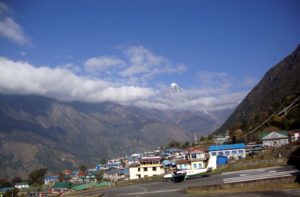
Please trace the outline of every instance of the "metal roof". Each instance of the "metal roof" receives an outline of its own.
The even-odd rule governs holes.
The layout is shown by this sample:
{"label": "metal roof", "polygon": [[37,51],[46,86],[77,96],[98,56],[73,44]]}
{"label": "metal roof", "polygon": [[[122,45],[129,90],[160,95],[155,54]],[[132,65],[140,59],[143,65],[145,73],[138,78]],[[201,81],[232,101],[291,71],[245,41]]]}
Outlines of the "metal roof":
{"label": "metal roof", "polygon": [[247,146],[243,143],[239,143],[241,144],[230,144],[220,145],[216,145],[210,146],[208,150],[211,151],[225,150],[236,149],[245,149],[246,147]]}
{"label": "metal roof", "polygon": [[71,183],[65,182],[59,182],[55,183],[52,187],[54,189],[68,188],[67,189],[71,188]]}
{"label": "metal roof", "polygon": [[286,130],[282,130],[280,131],[263,131],[261,134],[261,138],[264,138],[268,135],[272,133],[275,133],[283,135],[287,137],[288,137],[288,131]]}

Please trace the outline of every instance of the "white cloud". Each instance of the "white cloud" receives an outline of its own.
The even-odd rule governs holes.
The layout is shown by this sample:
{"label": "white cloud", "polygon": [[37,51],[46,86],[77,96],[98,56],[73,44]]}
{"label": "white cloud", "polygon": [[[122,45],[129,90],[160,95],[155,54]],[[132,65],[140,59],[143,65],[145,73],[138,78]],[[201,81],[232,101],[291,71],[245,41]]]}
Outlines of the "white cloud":
{"label": "white cloud", "polygon": [[22,51],[21,50],[20,55],[24,57],[25,56],[28,54],[24,51]]}
{"label": "white cloud", "polygon": [[186,71],[187,70],[186,66],[181,64],[182,65],[179,65],[175,67],[168,66],[162,67],[153,68],[151,72],[147,74],[150,76],[157,75],[165,73],[182,73]]}
{"label": "white cloud", "polygon": [[110,69],[115,66],[120,66],[125,64],[126,63],[122,60],[114,57],[102,56],[98,56],[100,57],[93,57],[86,60],[84,64],[86,70],[91,73],[96,72],[100,72],[105,70]]}
{"label": "white cloud", "polygon": [[140,45],[138,46],[133,46],[128,48],[123,51],[124,56],[105,56],[91,57],[84,61],[84,72],[92,76],[97,77],[101,76],[103,80],[104,79],[112,81],[117,81],[120,83],[132,84],[147,85],[148,81],[154,77],[158,75],[166,74],[171,73],[184,73],[187,69],[184,64],[172,65],[170,61],[163,56],[155,55],[149,50],[144,47]]}
{"label": "white cloud", "polygon": [[123,76],[128,77],[144,73],[150,72],[152,67],[158,66],[167,63],[168,61],[166,58],[152,54],[150,51],[142,46],[133,46],[124,51],[126,56],[129,60],[130,64],[131,65],[120,74]]}
{"label": "white cloud", "polygon": [[6,14],[9,10],[7,5],[0,1],[0,15],[2,15]]}
{"label": "white cloud", "polygon": [[248,87],[246,88],[251,87],[252,87],[257,83],[257,79],[253,77],[247,77],[243,80],[245,81],[240,82],[240,85],[238,86],[243,87]]}
{"label": "white cloud", "polygon": [[58,66],[64,69],[68,70],[74,73],[81,73],[82,71],[81,67],[73,63],[67,63],[61,66]]}
{"label": "white cloud", "polygon": [[137,74],[144,73],[149,71],[149,68],[145,67],[147,66],[141,65],[134,65],[129,67],[120,74],[124,77],[132,76]]}
{"label": "white cloud", "polygon": [[140,46],[132,46],[125,50],[125,55],[129,58],[132,65],[138,65],[153,66],[157,66],[165,63],[169,61],[165,58],[164,57],[155,55],[143,46],[139,45]]}
{"label": "white cloud", "polygon": [[22,29],[19,24],[18,24],[10,17],[5,17],[4,19],[0,21],[0,36],[7,38],[12,41],[18,44],[22,45],[30,43],[29,40],[26,39],[23,33]]}
{"label": "white cloud", "polygon": [[15,22],[13,18],[8,15],[12,15],[10,13],[9,7],[5,4],[6,3],[0,2],[0,36],[8,39],[13,42],[21,45],[30,44],[30,41],[26,38],[24,34],[21,26],[16,22]]}
{"label": "white cloud", "polygon": [[129,63],[126,65],[129,65],[126,69],[121,72],[121,76],[124,77],[133,78],[133,76],[136,80],[138,76],[141,80],[148,79],[156,75],[167,73],[181,73],[185,71],[187,66],[183,65],[173,66],[169,65],[171,64],[169,60],[164,57],[156,55],[154,55],[151,51],[140,45],[141,46],[132,46],[125,50],[125,55],[128,59]]}
{"label": "white cloud", "polygon": [[200,88],[196,89],[183,90],[172,95],[168,94],[158,93],[157,91],[156,97],[150,100],[146,101],[139,101],[138,105],[145,107],[159,109],[187,110],[211,111],[227,109],[232,108],[238,105],[248,92],[247,91],[235,92],[224,92],[222,88],[216,88],[218,89],[210,88]]}
{"label": "white cloud", "polygon": [[227,73],[221,72],[198,72],[197,77],[197,79],[202,87],[206,88],[207,87],[217,90],[217,92],[221,91],[222,92],[226,92],[232,86],[232,82],[231,75],[230,77]]}
{"label": "white cloud", "polygon": [[51,68],[43,66],[41,67],[35,67],[29,63],[18,61],[13,61],[3,57],[0,57],[0,92],[4,93],[25,94],[37,94],[52,97],[63,100],[79,100],[89,102],[113,101],[123,103],[129,103],[141,99],[146,99],[154,94],[151,88],[147,88],[131,86],[115,86],[115,85],[99,79],[95,80],[84,77],[80,77],[65,69],[61,68]]}
{"label": "white cloud", "polygon": [[[0,57],[0,93],[27,94],[37,94],[52,97],[65,101],[77,100],[85,102],[96,102],[111,101],[120,103],[126,105],[134,105],[138,107],[144,107],[158,109],[213,111],[235,107],[246,95],[247,91],[230,91],[232,84],[232,79],[228,74],[220,72],[199,72],[197,76],[200,83],[199,87],[178,92],[173,95],[167,94],[168,90],[165,86],[158,89],[147,87],[147,80],[156,75],[164,73],[178,73],[183,72],[187,69],[184,65],[170,66],[169,61],[162,57],[153,55],[151,52],[143,47],[139,46],[126,51],[127,54],[125,59],[109,56],[102,56],[90,58],[86,60],[83,67],[73,63],[69,63],[53,68],[45,66],[37,67],[26,62],[10,60],[4,57]],[[104,74],[101,78],[82,70],[90,66],[90,70],[100,71],[105,73],[112,70],[115,72],[123,72],[125,65],[132,69],[131,75],[122,77],[120,73],[107,78],[106,79]],[[141,70],[138,70],[138,65],[143,65]],[[143,84],[143,86],[136,86],[136,84]]]}

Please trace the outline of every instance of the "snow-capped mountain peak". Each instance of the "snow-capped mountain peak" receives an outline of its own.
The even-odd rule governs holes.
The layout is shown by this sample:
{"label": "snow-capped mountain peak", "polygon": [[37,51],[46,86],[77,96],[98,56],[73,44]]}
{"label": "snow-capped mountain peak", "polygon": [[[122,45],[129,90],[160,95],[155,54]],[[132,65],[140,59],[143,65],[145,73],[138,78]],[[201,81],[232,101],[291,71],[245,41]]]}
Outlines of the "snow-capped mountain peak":
{"label": "snow-capped mountain peak", "polygon": [[179,91],[183,89],[176,83],[174,82],[169,85],[170,89],[172,89],[178,91]]}
{"label": "snow-capped mountain peak", "polygon": [[173,88],[180,87],[174,82],[170,84],[170,87]]}
{"label": "snow-capped mountain peak", "polygon": [[172,95],[179,92],[182,92],[184,90],[176,83],[174,82],[170,84],[169,87],[168,91],[168,95]]}

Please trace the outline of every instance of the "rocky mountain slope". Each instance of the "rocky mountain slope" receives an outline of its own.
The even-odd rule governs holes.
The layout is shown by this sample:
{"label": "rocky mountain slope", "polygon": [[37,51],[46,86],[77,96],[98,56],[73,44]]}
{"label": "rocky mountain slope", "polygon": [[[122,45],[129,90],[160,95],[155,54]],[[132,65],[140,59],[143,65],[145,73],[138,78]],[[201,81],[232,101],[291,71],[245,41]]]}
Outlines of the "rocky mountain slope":
{"label": "rocky mountain slope", "polygon": [[124,106],[117,104],[108,102],[96,104],[92,104],[80,102],[63,102],[55,99],[33,95],[26,96],[18,95],[0,95],[0,156],[1,160],[0,165],[0,176],[10,176],[19,175],[24,176],[36,168],[45,167],[53,172],[57,172],[66,168],[75,168],[82,164],[86,164],[91,167],[96,164],[103,158],[108,158],[126,155],[139,151],[152,150],[158,146],[166,144],[173,139],[178,140],[182,142],[193,139],[195,132],[198,136],[205,135],[219,126],[229,114],[231,110],[212,114],[207,114],[199,112],[188,112],[164,111],[144,109],[130,106]]}
{"label": "rocky mountain slope", "polygon": [[[291,129],[300,128],[300,104],[296,102],[288,114],[284,115],[280,114],[278,116],[277,112],[283,109],[295,100],[300,94],[300,44],[293,53],[271,68],[257,85],[253,89],[240,104],[233,113],[217,131],[218,132],[224,132],[229,129],[233,133],[240,128],[245,134],[261,124],[270,116],[270,121],[268,121],[257,130],[262,130],[267,127],[273,127],[281,129]],[[258,134],[254,132],[252,135]]]}

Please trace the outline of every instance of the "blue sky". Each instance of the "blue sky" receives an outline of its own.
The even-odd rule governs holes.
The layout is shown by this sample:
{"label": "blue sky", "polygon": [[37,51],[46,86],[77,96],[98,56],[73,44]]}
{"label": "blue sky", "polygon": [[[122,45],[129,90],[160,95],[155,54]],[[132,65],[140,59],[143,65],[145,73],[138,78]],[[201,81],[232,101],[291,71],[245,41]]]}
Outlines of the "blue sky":
{"label": "blue sky", "polygon": [[[65,100],[81,100],[90,102],[113,101],[141,106],[160,108],[178,108],[178,103],[183,109],[196,107],[200,110],[213,110],[227,108],[237,105],[269,69],[293,51],[300,42],[300,2],[288,0],[256,1],[213,0],[183,1],[166,0],[160,1],[131,0],[125,1],[79,1],[63,0],[46,1],[31,0],[23,1],[12,0],[8,1],[0,1],[0,45],[1,67],[0,92],[5,93],[39,94]],[[178,83],[185,91],[174,98],[168,98],[164,93],[166,87],[173,82]]]}

